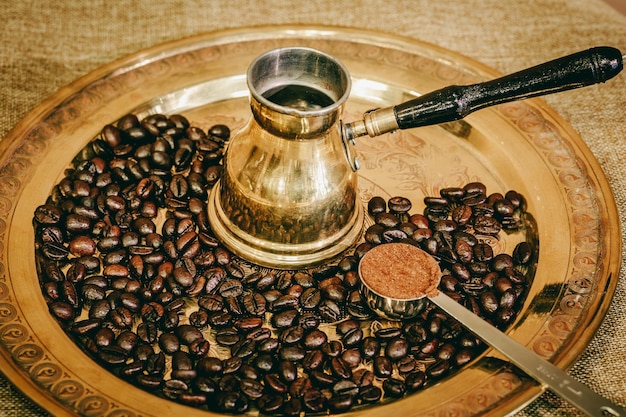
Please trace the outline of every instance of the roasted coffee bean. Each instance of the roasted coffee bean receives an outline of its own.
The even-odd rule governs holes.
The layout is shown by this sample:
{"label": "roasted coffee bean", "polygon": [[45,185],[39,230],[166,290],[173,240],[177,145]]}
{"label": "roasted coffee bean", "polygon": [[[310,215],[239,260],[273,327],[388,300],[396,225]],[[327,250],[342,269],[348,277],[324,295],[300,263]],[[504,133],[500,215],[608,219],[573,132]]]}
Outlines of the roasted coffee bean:
{"label": "roasted coffee bean", "polygon": [[450,365],[449,361],[440,360],[427,367],[426,372],[427,376],[434,378],[438,378],[443,376],[450,370]]}
{"label": "roasted coffee bean", "polygon": [[326,408],[326,399],[323,394],[322,391],[316,388],[311,388],[304,392],[302,398],[302,402],[306,410],[316,413],[321,412]]}
{"label": "roasted coffee bean", "polygon": [[[58,300],[61,295],[59,291],[59,285],[57,282],[51,281],[50,282],[46,282],[43,286],[44,290],[44,295],[48,297],[52,300]],[[83,297],[84,297],[86,302],[90,301],[88,297],[84,293]],[[84,285],[83,287],[83,292],[84,290]]]}
{"label": "roasted coffee bean", "polygon": [[117,328],[122,329],[131,328],[133,320],[133,315],[129,309],[122,307],[118,307],[110,312],[110,316],[112,324],[116,326]]}
{"label": "roasted coffee bean", "polygon": [[496,320],[497,324],[501,326],[509,324],[515,317],[516,316],[516,312],[511,308],[502,308],[497,311],[495,315]]}
{"label": "roasted coffee bean", "polygon": [[387,357],[383,356],[378,356],[374,358],[373,365],[373,370],[375,375],[379,378],[385,379],[390,377],[393,371],[393,367],[391,361]]}
{"label": "roasted coffee bean", "polygon": [[318,288],[312,287],[306,289],[299,298],[299,302],[302,308],[307,309],[313,309],[318,306],[322,299],[322,295]]}
{"label": "roasted coffee bean", "polygon": [[178,338],[172,333],[162,333],[159,337],[158,341],[159,345],[163,352],[171,354],[179,350],[180,348],[180,342]]}
{"label": "roasted coffee bean", "polygon": [[313,312],[303,312],[297,319],[298,324],[302,327],[307,331],[317,328],[320,324],[320,320],[318,316]]}
{"label": "roasted coffee bean", "polygon": [[518,285],[525,284],[526,279],[524,275],[517,269],[513,267],[506,267],[502,272],[504,273],[505,277],[509,279],[513,284]]}
{"label": "roasted coffee bean", "polygon": [[118,335],[116,341],[116,345],[129,353],[133,352],[137,346],[139,342],[139,338],[136,334],[129,330],[124,330]]}
{"label": "roasted coffee bean", "polygon": [[251,379],[247,378],[243,378],[240,383],[240,388],[243,393],[247,396],[252,399],[258,399],[262,397],[264,393],[264,388],[263,384],[258,381]]}
{"label": "roasted coffee bean", "polygon": [[336,303],[340,303],[344,301],[347,295],[347,290],[343,285],[339,284],[332,284],[330,285],[324,286],[321,290],[322,297],[328,300],[333,301]]}
{"label": "roasted coffee bean", "polygon": [[216,400],[217,406],[219,411],[230,413],[244,413],[249,407],[249,403],[246,396],[242,393],[234,391],[223,391],[216,394]]}
{"label": "roasted coffee bean", "polygon": [[390,198],[387,202],[389,210],[396,213],[405,213],[409,212],[412,207],[412,204],[410,200],[404,197],[400,196]]}
{"label": "roasted coffee bean", "polygon": [[217,330],[215,338],[218,343],[223,346],[232,346],[239,342],[241,338],[238,330],[234,328],[224,328]]}
{"label": "roasted coffee bean", "polygon": [[271,303],[271,311],[278,311],[288,309],[294,309],[298,307],[299,303],[299,298],[293,295],[283,295]]}
{"label": "roasted coffee bean", "polygon": [[185,393],[189,388],[187,384],[184,381],[176,379],[172,379],[165,381],[164,385],[161,391],[166,397],[171,399],[175,399],[179,398],[181,394]]}
{"label": "roasted coffee bean", "polygon": [[397,361],[403,358],[407,355],[409,347],[408,341],[400,337],[396,337],[388,341],[385,350],[385,355],[393,361]]}
{"label": "roasted coffee bean", "polygon": [[274,393],[283,394],[287,393],[288,389],[288,385],[283,382],[277,374],[267,374],[264,378],[265,386]]}
{"label": "roasted coffee bean", "polygon": [[213,357],[204,357],[199,360],[196,366],[196,371],[202,375],[209,376],[218,375],[222,373],[223,369],[223,365],[222,361],[217,358]]}
{"label": "roasted coffee bean", "polygon": [[401,397],[405,394],[406,390],[404,381],[396,378],[390,378],[383,381],[383,388],[385,395],[398,398]]}
{"label": "roasted coffee bean", "polygon": [[320,316],[324,321],[332,323],[338,321],[341,317],[341,311],[339,306],[334,300],[325,299],[319,304],[318,309]]}
{"label": "roasted coffee bean", "polygon": [[429,207],[447,206],[449,203],[448,199],[443,197],[429,196],[428,196],[424,198],[424,204]]}
{"label": "roasted coffee bean", "polygon": [[62,215],[61,210],[56,206],[52,204],[47,204],[39,206],[35,209],[34,217],[35,221],[41,224],[51,225],[59,223],[61,221]]}
{"label": "roasted coffee bean", "polygon": [[191,382],[192,388],[194,392],[197,392],[202,394],[207,395],[213,396],[217,389],[217,385],[214,380],[208,378],[203,376],[198,376],[200,377],[194,378]]}
{"label": "roasted coffee bean", "polygon": [[270,337],[260,342],[258,346],[258,351],[260,352],[267,353],[271,353],[276,352],[279,346],[279,342],[277,338],[274,338]]}
{"label": "roasted coffee bean", "polygon": [[283,408],[283,413],[285,416],[289,416],[296,417],[301,415],[302,409],[302,404],[299,398],[292,397],[284,403]]}
{"label": "roasted coffee bean", "polygon": [[355,397],[359,394],[359,387],[356,383],[351,380],[343,379],[334,384],[332,388],[333,394],[338,395],[346,394]]}
{"label": "roasted coffee bean", "polygon": [[417,363],[415,359],[413,357],[409,356],[405,356],[405,357],[399,360],[396,364],[398,371],[401,375],[405,375],[409,373],[414,371],[417,367]]}
{"label": "roasted coffee bean", "polygon": [[283,396],[276,394],[263,394],[257,401],[257,405],[262,412],[269,414],[277,412],[282,408],[283,404]]}
{"label": "roasted coffee bean", "polygon": [[387,208],[385,199],[379,196],[373,196],[368,202],[368,213],[372,216],[385,212]]}
{"label": "roasted coffee bean", "polygon": [[454,355],[456,350],[454,346],[453,345],[449,343],[444,343],[446,344],[441,345],[437,352],[437,358],[443,360],[450,360]]}
{"label": "roasted coffee bean", "polygon": [[530,260],[532,256],[532,248],[528,242],[521,242],[516,245],[512,255],[515,264],[520,265],[524,265],[531,261]]}
{"label": "roasted coffee bean", "polygon": [[221,286],[222,282],[226,279],[227,273],[223,268],[219,267],[212,267],[203,272],[203,276],[206,277],[206,284],[205,289],[206,293],[211,294],[216,293]]}
{"label": "roasted coffee bean", "polygon": [[414,392],[420,389],[424,386],[426,379],[426,374],[421,371],[416,371],[408,374],[405,378],[405,387],[408,392]]}
{"label": "roasted coffee bean", "polygon": [[353,371],[352,381],[354,381],[358,387],[362,388],[363,387],[368,386],[373,384],[375,378],[373,372],[366,368],[358,368]]}
{"label": "roasted coffee bean", "polygon": [[[304,344],[305,348],[309,350],[321,348],[320,347],[328,341],[326,333],[318,329],[314,329],[308,333],[304,338]],[[303,327],[299,326],[298,327],[303,329]]]}
{"label": "roasted coffee bean", "polygon": [[[283,381],[287,383],[295,382],[297,375],[297,368],[294,362],[288,361],[280,361],[278,365],[278,374]],[[308,377],[307,380],[308,382]],[[292,386],[293,388],[293,383]]]}
{"label": "roasted coffee bean", "polygon": [[250,364],[243,362],[239,370],[238,375],[242,378],[246,378],[251,379],[256,381],[260,381],[262,376],[259,370]]}
{"label": "roasted coffee bean", "polygon": [[114,331],[107,327],[102,328],[98,329],[93,338],[96,345],[101,348],[105,347],[112,346],[115,340],[115,335]]}
{"label": "roasted coffee bean", "polygon": [[352,371],[348,363],[340,357],[332,357],[330,363],[330,367],[333,374],[342,379],[348,379],[352,377]]}
{"label": "roasted coffee bean", "polygon": [[292,326],[296,321],[298,317],[298,311],[295,309],[287,309],[274,314],[271,319],[272,325],[277,328],[283,328]]}
{"label": "roasted coffee bean", "polygon": [[486,275],[489,271],[489,267],[487,263],[485,262],[471,262],[467,264],[467,268],[471,275],[474,276],[480,277]]}
{"label": "roasted coffee bean", "polygon": [[322,387],[330,387],[335,384],[339,379],[335,376],[330,374],[321,370],[314,370],[310,372],[310,376],[312,380],[317,384]]}
{"label": "roasted coffee bean", "polygon": [[262,327],[253,330],[249,332],[246,336],[248,339],[252,339],[256,342],[261,342],[271,337],[272,333],[270,329],[266,327]]}
{"label": "roasted coffee bean", "polygon": [[318,288],[321,290],[330,286],[335,285],[342,285],[342,280],[340,276],[336,275],[334,276],[328,277],[320,280],[318,283]]}
{"label": "roasted coffee bean", "polygon": [[[72,263],[66,272],[66,279],[74,284],[78,283],[83,282],[86,277],[87,272],[84,264],[80,263]],[[122,268],[122,273],[128,269]],[[106,272],[105,275],[106,277]],[[126,276],[128,275],[123,275]]]}
{"label": "roasted coffee bean", "polygon": [[163,378],[158,375],[150,374],[143,374],[141,373],[137,375],[136,380],[139,386],[149,390],[154,390],[160,387],[163,383]]}
{"label": "roasted coffee bean", "polygon": [[383,243],[383,234],[385,230],[385,227],[379,224],[374,224],[366,229],[365,234],[365,241],[373,245],[377,245]]}
{"label": "roasted coffee bean", "polygon": [[262,293],[263,297],[265,298],[267,303],[272,303],[282,296],[284,294],[278,290],[274,289],[270,289]]}
{"label": "roasted coffee bean", "polygon": [[218,387],[221,392],[230,392],[239,391],[239,387],[240,379],[235,375],[231,374],[227,374],[218,379]]}
{"label": "roasted coffee bean", "polygon": [[483,215],[479,215],[474,218],[473,225],[475,231],[480,234],[491,235],[495,235],[500,232],[502,226],[495,218],[488,216]]}
{"label": "roasted coffee bean", "polygon": [[343,335],[342,340],[343,344],[347,347],[352,347],[358,345],[361,341],[363,337],[363,331],[359,328],[349,330],[346,334]]}
{"label": "roasted coffee bean", "polygon": [[375,224],[382,226],[387,229],[394,228],[398,226],[401,222],[398,216],[391,213],[383,212],[375,216]]}
{"label": "roasted coffee bean", "polygon": [[499,302],[499,308],[502,309],[513,309],[517,300],[517,295],[514,289],[509,289],[507,290],[501,294]]}
{"label": "roasted coffee bean", "polygon": [[259,328],[262,326],[263,322],[262,318],[258,317],[245,317],[235,321],[234,324],[237,329],[246,333]]}
{"label": "roasted coffee bean", "polygon": [[232,324],[232,316],[230,313],[223,311],[219,311],[209,315],[209,324],[213,327],[217,328],[221,328],[226,327]]}
{"label": "roasted coffee bean", "polygon": [[117,366],[121,365],[125,363],[128,357],[128,352],[116,345],[111,346],[103,347],[98,351],[98,357],[107,364],[111,366]]}
{"label": "roasted coffee bean", "polygon": [[320,369],[324,363],[325,358],[321,351],[316,349],[317,350],[312,350],[306,353],[302,361],[302,365],[305,370],[309,371],[313,370]]}
{"label": "roasted coffee bean", "polygon": [[492,261],[492,267],[494,271],[499,272],[503,271],[507,268],[511,268],[514,266],[514,262],[511,256],[505,253],[502,253],[495,256]]}
{"label": "roasted coffee bean", "polygon": [[223,361],[223,367],[222,372],[224,375],[237,373],[241,367],[243,363],[243,359],[241,357],[237,356],[233,356],[229,358],[228,358]]}
{"label": "roasted coffee bean", "polygon": [[252,364],[263,373],[268,373],[274,370],[276,363],[275,357],[272,354],[261,351],[254,359]]}
{"label": "roasted coffee bean", "polygon": [[344,277],[344,283],[349,289],[353,289],[358,287],[360,283],[360,279],[358,273],[355,271],[347,271]]}
{"label": "roasted coffee bean", "polygon": [[377,386],[371,385],[361,387],[359,394],[359,398],[362,402],[367,403],[374,403],[380,400],[382,396],[382,390]]}
{"label": "roasted coffee bean", "polygon": [[405,325],[403,330],[404,336],[411,344],[416,345],[425,342],[429,335],[425,323],[421,321],[416,321],[418,322],[409,323]]}
{"label": "roasted coffee bean", "polygon": [[329,357],[333,358],[339,356],[343,349],[343,347],[339,341],[335,340],[329,340],[329,341],[323,344],[321,348],[322,352]]}
{"label": "roasted coffee bean", "polygon": [[375,358],[379,354],[381,347],[379,340],[371,336],[366,336],[362,341],[360,349],[362,354],[365,359],[370,359]]}
{"label": "roasted coffee bean", "polygon": [[231,262],[225,266],[228,274],[239,282],[241,282],[241,280],[244,276],[245,274],[243,269],[238,263],[234,262]]}
{"label": "roasted coffee bean", "polygon": [[107,299],[99,300],[94,302],[91,306],[89,310],[89,318],[104,319],[108,317],[111,310],[111,306]]}
{"label": "roasted coffee bean", "polygon": [[452,272],[455,277],[461,282],[467,282],[471,277],[471,273],[467,266],[463,264],[459,263],[454,263],[451,267]]}
{"label": "roasted coffee bean", "polygon": [[355,256],[359,259],[360,259],[373,247],[372,244],[368,243],[369,242],[365,242],[358,245],[354,252]]}
{"label": "roasted coffee bean", "polygon": [[189,406],[194,407],[199,407],[205,405],[207,402],[207,394],[202,394],[183,392],[178,396],[177,400],[182,403]]}
{"label": "roasted coffee bean", "polygon": [[487,314],[494,314],[497,310],[499,305],[499,301],[497,297],[494,292],[490,291],[485,291],[480,294],[480,305],[483,311]]}
{"label": "roasted coffee bean", "polygon": [[467,205],[458,205],[451,213],[451,218],[454,222],[460,226],[464,226],[468,224],[472,217],[473,213],[471,207]]}
{"label": "roasted coffee bean", "polygon": [[347,364],[352,368],[357,367],[361,362],[361,354],[358,348],[353,348],[351,349],[347,349],[342,352],[340,358]]}
{"label": "roasted coffee bean", "polygon": [[202,308],[209,312],[216,312],[221,311],[224,307],[224,300],[222,296],[217,294],[208,294],[210,295],[201,296],[198,300],[198,305]]}
{"label": "roasted coffee bean", "polygon": [[387,341],[392,339],[401,335],[402,331],[402,329],[398,327],[390,327],[386,328],[382,328],[375,331],[375,334],[376,338],[382,341]]}
{"label": "roasted coffee bean", "polygon": [[288,346],[284,346],[280,348],[278,352],[281,359],[288,361],[297,362],[301,361],[304,357],[306,353],[304,349],[297,345],[292,345]]}
{"label": "roasted coffee bean", "polygon": [[333,395],[329,400],[328,398],[327,403],[330,409],[335,412],[344,412],[349,410],[353,405],[354,400],[352,395],[346,394],[340,394],[338,395]]}
{"label": "roasted coffee bean", "polygon": [[231,347],[231,356],[237,356],[243,358],[247,358],[251,356],[255,353],[256,349],[256,341],[252,339],[246,338],[247,339],[242,339],[237,343]]}
{"label": "roasted coffee bean", "polygon": [[281,331],[279,338],[280,342],[285,345],[293,344],[298,343],[303,339],[305,331],[301,326],[295,326],[289,327]]}
{"label": "roasted coffee bean", "polygon": [[203,328],[207,326],[209,318],[208,313],[204,310],[200,309],[190,313],[189,317],[189,321],[192,326],[199,328]]}
{"label": "roasted coffee bean", "polygon": [[120,371],[120,374],[124,377],[129,378],[137,375],[143,372],[143,363],[140,361],[134,361],[130,363],[129,363],[123,367]]}

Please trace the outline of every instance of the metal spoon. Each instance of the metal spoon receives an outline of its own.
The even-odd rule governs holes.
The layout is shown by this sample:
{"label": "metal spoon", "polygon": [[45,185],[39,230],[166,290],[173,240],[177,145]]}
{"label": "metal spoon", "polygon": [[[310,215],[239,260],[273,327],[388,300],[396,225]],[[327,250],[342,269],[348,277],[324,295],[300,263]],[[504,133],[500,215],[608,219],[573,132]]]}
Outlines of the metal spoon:
{"label": "metal spoon", "polygon": [[[458,303],[442,292],[437,290],[441,276],[438,264],[429,254],[415,246],[405,243],[390,243],[377,246],[366,253],[361,260],[359,266],[359,274],[361,278],[361,287],[365,300],[375,313],[393,319],[413,317],[425,308],[428,299],[489,345],[503,354],[514,364],[528,375],[588,415],[597,417],[626,416],[626,410],[599,395],[552,364],[534,353]],[[389,280],[393,275],[402,276],[403,286],[412,285],[420,288],[414,293],[422,295],[409,299],[394,298],[381,294],[379,287],[374,288],[373,283],[376,275],[383,278],[386,287],[390,287]],[[406,273],[410,270],[415,271],[412,277]],[[381,267],[376,265],[387,264]]]}
{"label": "metal spoon", "polygon": [[552,391],[588,415],[601,417],[614,416],[626,416],[626,410],[599,395],[558,368],[551,363],[532,352],[522,345],[506,335],[496,328],[468,310],[448,296],[441,292],[436,295],[427,298],[489,345],[503,354],[514,364],[535,380],[542,383]]}

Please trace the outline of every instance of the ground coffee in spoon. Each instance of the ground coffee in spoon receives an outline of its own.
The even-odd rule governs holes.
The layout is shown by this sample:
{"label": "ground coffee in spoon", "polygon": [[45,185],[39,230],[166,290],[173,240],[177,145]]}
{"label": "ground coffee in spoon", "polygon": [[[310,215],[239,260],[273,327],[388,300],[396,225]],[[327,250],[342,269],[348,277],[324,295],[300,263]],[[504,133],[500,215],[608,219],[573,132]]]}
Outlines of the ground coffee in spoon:
{"label": "ground coffee in spoon", "polygon": [[361,280],[372,290],[380,295],[396,299],[413,299],[420,298],[426,295],[435,295],[441,274],[439,265],[435,259],[427,253],[414,245],[403,243],[390,243],[377,246],[371,249],[361,261],[360,266]]}

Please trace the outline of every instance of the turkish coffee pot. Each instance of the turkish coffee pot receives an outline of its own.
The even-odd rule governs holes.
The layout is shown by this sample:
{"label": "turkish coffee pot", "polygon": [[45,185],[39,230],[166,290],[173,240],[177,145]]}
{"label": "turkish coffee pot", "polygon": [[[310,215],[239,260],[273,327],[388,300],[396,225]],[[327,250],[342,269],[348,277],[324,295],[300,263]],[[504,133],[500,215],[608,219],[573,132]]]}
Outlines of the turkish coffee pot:
{"label": "turkish coffee pot", "polygon": [[270,50],[254,60],[246,72],[252,116],[246,125],[229,140],[221,181],[211,191],[208,207],[211,226],[218,239],[235,254],[253,263],[274,268],[293,269],[315,265],[334,257],[353,245],[362,235],[364,212],[358,190],[358,161],[355,156],[355,138],[367,135],[372,137],[393,131],[459,120],[477,110],[493,105],[567,90],[607,81],[622,71],[624,58],[618,49],[607,47],[592,48],[490,81],[463,86],[449,86],[397,105],[364,113],[362,120],[344,124],[341,119],[343,108],[350,94],[351,80],[347,68],[335,58],[321,51],[303,47],[289,47]]}

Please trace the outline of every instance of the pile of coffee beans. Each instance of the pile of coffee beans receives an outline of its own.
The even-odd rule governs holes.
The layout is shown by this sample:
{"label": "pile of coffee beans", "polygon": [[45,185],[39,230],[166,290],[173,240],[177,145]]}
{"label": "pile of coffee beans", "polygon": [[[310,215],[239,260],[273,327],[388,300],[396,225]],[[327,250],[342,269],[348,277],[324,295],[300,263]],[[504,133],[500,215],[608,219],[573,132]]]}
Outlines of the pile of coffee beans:
{"label": "pile of coffee beans", "polygon": [[375,245],[401,240],[421,247],[438,259],[444,273],[440,289],[502,329],[514,319],[528,288],[535,256],[531,244],[520,242],[510,255],[498,252],[488,242],[523,226],[525,199],[515,191],[488,195],[484,185],[477,183],[441,190],[441,196],[426,198],[423,214],[411,214],[412,202],[402,197],[370,199],[367,209],[374,223],[365,230],[363,242],[340,258],[311,269],[292,271],[274,270],[253,265],[233,255],[213,236],[206,212],[207,193],[221,176],[224,147],[231,133],[226,125],[215,125],[206,131],[192,126],[183,116],[152,115],[142,120],[131,114],[106,127],[79,153],[47,200],[34,213],[36,263],[42,291],[51,312],[72,339],[110,372],[152,393],[184,404],[225,413],[242,413],[255,408],[264,413],[296,416],[304,412],[339,412],[390,400],[420,390],[472,361],[485,347],[478,339],[441,311],[431,306],[416,318],[402,322],[386,321],[372,316],[361,295],[357,266],[362,256]]}

